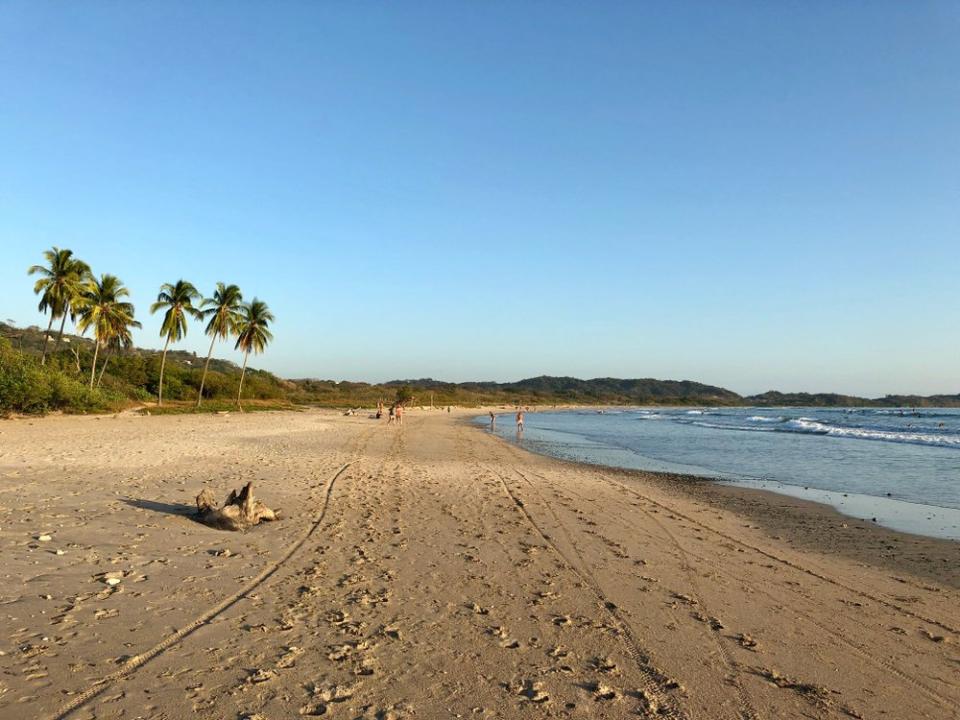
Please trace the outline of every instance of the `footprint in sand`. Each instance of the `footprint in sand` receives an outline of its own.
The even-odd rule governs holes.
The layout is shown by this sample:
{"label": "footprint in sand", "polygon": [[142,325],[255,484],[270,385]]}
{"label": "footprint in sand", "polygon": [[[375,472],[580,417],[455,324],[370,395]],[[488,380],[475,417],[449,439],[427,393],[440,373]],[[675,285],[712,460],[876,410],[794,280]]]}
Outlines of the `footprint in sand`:
{"label": "footprint in sand", "polygon": [[481,615],[488,615],[490,610],[481,606],[475,602],[473,602],[467,605],[470,610],[476,614]]}
{"label": "footprint in sand", "polygon": [[402,640],[402,634],[400,628],[396,625],[391,624],[382,626],[379,633],[384,636],[396,640]]}
{"label": "footprint in sand", "polygon": [[606,674],[618,674],[619,670],[615,662],[614,662],[608,657],[595,657],[589,664],[592,669],[598,672]]}
{"label": "footprint in sand", "polygon": [[331,705],[344,702],[353,697],[354,690],[349,687],[335,685],[325,688],[314,686],[312,690],[313,701],[301,707],[300,711],[300,715],[307,716],[323,716],[333,711]]}
{"label": "footprint in sand", "polygon": [[922,635],[929,640],[936,643],[941,643],[948,642],[948,638],[942,635],[935,634],[925,629],[921,631]]}
{"label": "footprint in sand", "polygon": [[271,680],[277,677],[277,673],[275,671],[268,669],[256,669],[251,671],[245,681],[248,684],[260,684]]}
{"label": "footprint in sand", "polygon": [[594,700],[598,702],[607,702],[615,700],[620,697],[619,691],[601,682],[596,682],[590,687]]}
{"label": "footprint in sand", "polygon": [[544,691],[542,682],[527,680],[520,683],[514,687],[516,693],[530,702],[538,704],[543,704],[550,701],[549,695]]}
{"label": "footprint in sand", "polygon": [[289,668],[294,666],[296,662],[296,658],[303,654],[304,650],[295,646],[291,646],[284,648],[283,652],[277,662],[277,668]]}
{"label": "footprint in sand", "polygon": [[709,616],[709,617],[699,612],[694,612],[690,615],[695,619],[708,624],[712,630],[717,631],[724,629],[724,626],[720,620],[715,617]]}

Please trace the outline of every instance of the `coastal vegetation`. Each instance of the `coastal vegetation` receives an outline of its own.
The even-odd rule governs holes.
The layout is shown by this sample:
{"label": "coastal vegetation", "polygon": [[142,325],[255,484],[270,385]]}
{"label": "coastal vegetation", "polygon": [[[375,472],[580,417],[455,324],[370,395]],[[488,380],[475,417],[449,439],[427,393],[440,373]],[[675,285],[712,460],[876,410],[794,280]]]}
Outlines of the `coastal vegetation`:
{"label": "coastal vegetation", "polygon": [[89,378],[82,380],[77,367],[89,368],[96,347],[90,338],[65,333],[60,352],[49,352],[46,365],[40,365],[45,332],[40,328],[18,328],[0,322],[0,411],[32,413],[59,410],[67,412],[106,412],[128,407],[143,407],[153,414],[195,412],[202,387],[202,411],[234,411],[243,375],[243,409],[278,409],[309,405],[340,408],[373,407],[380,400],[390,404],[400,395],[408,405],[460,406],[524,404],[542,406],[563,405],[804,406],[960,407],[960,395],[918,396],[894,396],[872,399],[850,396],[770,393],[745,397],[722,388],[696,383],[647,379],[627,380],[604,378],[589,380],[545,376],[508,383],[484,382],[450,383],[429,379],[396,380],[384,384],[313,379],[286,380],[266,371],[240,365],[209,353],[207,357],[176,349],[168,349],[164,379],[164,406],[156,407],[162,351],[121,345],[112,346],[109,368],[101,363],[100,382],[89,388]]}
{"label": "coastal vegetation", "polygon": [[[0,323],[0,413],[105,412],[138,407],[153,412],[221,411],[241,407],[250,410],[314,405],[330,407],[372,407],[379,401],[425,406],[532,405],[835,406],[864,407],[960,407],[960,395],[892,396],[871,399],[845,395],[770,392],[746,397],[724,388],[691,381],[540,376],[515,382],[445,382],[426,378],[374,383],[310,379],[289,380],[248,366],[250,356],[263,353],[273,338],[270,327],[275,319],[267,304],[257,298],[245,303],[239,286],[219,282],[208,299],[186,280],[163,284],[150,312],[164,312],[160,335],[165,340],[161,350],[134,347],[132,329],[140,327],[128,288],[113,274],[94,276],[88,265],[67,249],[53,248],[44,253],[45,264],[32,266],[27,273],[38,276],[34,286],[40,310],[48,315],[46,329]],[[202,321],[210,343],[205,359],[173,347],[188,334],[190,321]],[[217,343],[232,340],[242,357],[241,364],[213,356]],[[64,332],[67,319],[76,322],[76,334]],[[59,328],[54,339],[53,326],[59,320]]]}
{"label": "coastal vegetation", "polygon": [[[160,333],[164,340],[162,352],[134,348],[132,330],[139,327],[129,290],[117,276],[105,273],[98,277],[71,250],[54,247],[44,253],[45,264],[30,266],[27,274],[39,276],[34,285],[39,310],[48,316],[46,332],[34,327],[23,329],[0,322],[0,412],[39,413],[55,410],[70,412],[100,412],[153,404],[159,411],[165,397],[176,401],[193,400],[199,409],[205,397],[216,401],[210,409],[221,407],[225,398],[233,398],[235,406],[241,406],[248,355],[262,353],[273,336],[268,328],[274,318],[265,302],[257,299],[244,304],[239,287],[219,282],[211,298],[203,299],[194,285],[184,280],[163,284],[150,313],[164,312]],[[186,337],[191,320],[205,320],[212,344],[202,371],[194,367],[195,354],[180,353],[168,369],[168,358],[176,356],[169,347]],[[249,400],[288,405],[283,382],[268,373],[253,370],[246,389]],[[243,353],[244,367],[238,374],[234,363],[211,360],[215,340],[236,336],[235,348]],[[67,317],[76,324],[76,335],[64,333]],[[52,351],[49,347],[55,321],[60,321]]]}

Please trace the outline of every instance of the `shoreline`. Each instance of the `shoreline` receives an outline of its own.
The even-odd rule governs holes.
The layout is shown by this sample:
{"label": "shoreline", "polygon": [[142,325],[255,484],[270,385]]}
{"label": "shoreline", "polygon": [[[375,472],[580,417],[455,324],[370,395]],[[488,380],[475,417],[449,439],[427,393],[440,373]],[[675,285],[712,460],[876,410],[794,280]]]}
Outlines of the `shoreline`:
{"label": "shoreline", "polygon": [[[876,495],[860,492],[827,489],[809,484],[790,483],[772,476],[755,477],[700,468],[684,471],[683,464],[670,461],[650,461],[667,467],[660,469],[635,467],[567,458],[536,450],[515,442],[506,435],[498,438],[538,455],[566,462],[572,462],[602,468],[634,470],[645,473],[698,479],[724,485],[758,490],[828,506],[849,520],[871,522],[888,529],[906,534],[960,542],[960,508],[899,498],[889,495]],[[478,427],[490,427],[481,414],[474,421]]]}
{"label": "shoreline", "polygon": [[[560,458],[528,449],[497,435],[490,435],[497,441],[524,453],[572,468],[584,468],[600,473],[614,474],[636,483],[653,483],[669,491],[678,492],[698,501],[722,505],[742,515],[766,530],[772,539],[785,542],[795,547],[825,554],[835,554],[893,572],[912,574],[960,590],[960,541],[904,531],[845,514],[829,504],[761,488],[740,486],[730,482],[701,475],[642,470]],[[467,422],[484,433],[484,425]]]}

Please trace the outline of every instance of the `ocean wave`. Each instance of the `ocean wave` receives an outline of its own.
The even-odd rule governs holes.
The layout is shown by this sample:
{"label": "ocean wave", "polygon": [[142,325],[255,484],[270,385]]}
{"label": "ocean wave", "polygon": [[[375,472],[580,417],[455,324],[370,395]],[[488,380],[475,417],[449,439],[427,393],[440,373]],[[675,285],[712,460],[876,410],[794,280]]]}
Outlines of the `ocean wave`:
{"label": "ocean wave", "polygon": [[780,423],[786,420],[784,417],[780,416],[775,417],[763,416],[759,416],[758,415],[747,417],[748,421],[757,422],[761,422]]}
{"label": "ocean wave", "polygon": [[[894,429],[879,429],[859,427],[843,427],[824,422],[813,418],[803,417],[778,422],[773,418],[763,418],[761,425],[742,425],[694,421],[687,424],[712,429],[757,432],[776,432],[826,436],[875,441],[912,444],[940,447],[960,448],[960,435],[954,434],[907,431]],[[753,416],[747,420],[754,420],[763,416]]]}
{"label": "ocean wave", "polygon": [[716,423],[701,421],[693,421],[685,424],[712,429],[733,430],[759,432],[773,432],[777,430],[773,427],[751,426]]}
{"label": "ocean wave", "polygon": [[865,410],[864,414],[894,417],[931,419],[937,419],[960,420],[960,411],[952,409],[924,409],[875,409]]}
{"label": "ocean wave", "polygon": [[802,432],[839,437],[846,437],[869,440],[949,447],[960,447],[960,435],[936,434],[898,430],[883,430],[867,428],[849,427],[843,427],[827,424],[808,418],[800,418],[787,424],[794,426],[798,432]]}

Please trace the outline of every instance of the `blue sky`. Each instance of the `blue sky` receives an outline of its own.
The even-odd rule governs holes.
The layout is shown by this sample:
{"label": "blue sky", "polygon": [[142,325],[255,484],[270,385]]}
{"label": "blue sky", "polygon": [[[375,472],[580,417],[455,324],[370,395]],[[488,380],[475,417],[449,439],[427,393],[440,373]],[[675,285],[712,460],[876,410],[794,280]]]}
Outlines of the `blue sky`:
{"label": "blue sky", "polygon": [[[50,245],[68,246],[100,272],[117,273],[130,287],[143,327],[137,344],[159,346],[159,318],[146,314],[160,284],[184,277],[206,291],[222,279],[266,300],[277,315],[276,341],[255,364],[286,376],[381,380],[398,377],[510,380],[540,374],[697,379],[744,392],[778,389],[867,393],[960,392],[960,4],[943,2],[475,3],[158,2],[0,3],[0,317],[42,324],[25,270]],[[182,346],[203,353],[207,346],[197,325]]]}

